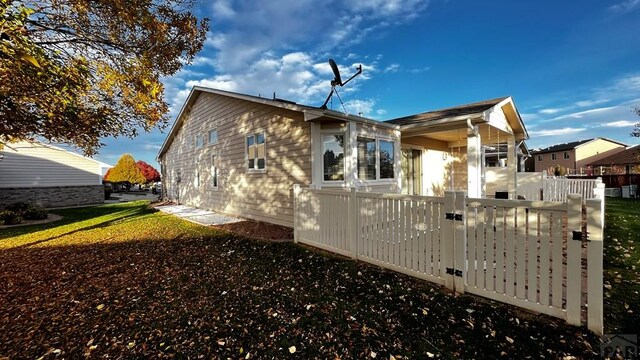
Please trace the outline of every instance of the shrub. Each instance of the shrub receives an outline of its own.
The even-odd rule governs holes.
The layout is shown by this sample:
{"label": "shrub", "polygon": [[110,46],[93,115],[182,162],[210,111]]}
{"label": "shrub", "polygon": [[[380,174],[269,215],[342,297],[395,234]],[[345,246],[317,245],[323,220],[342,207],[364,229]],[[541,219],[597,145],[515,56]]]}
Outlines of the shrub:
{"label": "shrub", "polygon": [[5,211],[0,211],[0,218],[1,222],[5,225],[12,225],[19,224],[23,222],[23,218],[19,213],[9,210],[3,210]]}
{"label": "shrub", "polygon": [[49,216],[48,215],[47,211],[43,208],[39,206],[35,205],[32,205],[24,211],[22,215],[24,219],[31,220],[40,220],[45,219]]}
{"label": "shrub", "polygon": [[31,206],[29,203],[23,202],[16,202],[6,206],[5,209],[6,210],[17,213],[21,213],[25,211]]}

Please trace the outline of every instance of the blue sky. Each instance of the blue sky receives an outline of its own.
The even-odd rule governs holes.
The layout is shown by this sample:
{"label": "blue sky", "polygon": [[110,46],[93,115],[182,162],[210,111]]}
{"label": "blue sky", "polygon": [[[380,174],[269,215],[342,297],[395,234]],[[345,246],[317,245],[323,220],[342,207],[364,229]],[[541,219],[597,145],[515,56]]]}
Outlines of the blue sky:
{"label": "blue sky", "polygon": [[[166,100],[170,103],[172,124],[192,85],[199,85],[256,95],[279,97],[319,107],[330,90],[331,72],[326,62],[333,57],[340,65],[344,77],[354,72],[356,64],[362,64],[364,73],[340,91],[348,111],[381,120],[507,95],[513,96],[531,136],[528,145],[532,148],[599,136],[607,137],[629,144],[638,144],[640,139],[629,137],[633,124],[640,120],[632,111],[632,106],[640,105],[640,0],[523,1],[503,0],[366,0],[349,2],[300,0],[241,1],[219,0],[199,3],[197,13],[211,18],[211,29],[204,48],[195,61],[174,76],[164,79]],[[157,167],[155,157],[166,135],[157,130],[132,139],[104,139],[105,146],[95,158],[113,165],[124,151]],[[340,109],[336,99],[333,109]]]}

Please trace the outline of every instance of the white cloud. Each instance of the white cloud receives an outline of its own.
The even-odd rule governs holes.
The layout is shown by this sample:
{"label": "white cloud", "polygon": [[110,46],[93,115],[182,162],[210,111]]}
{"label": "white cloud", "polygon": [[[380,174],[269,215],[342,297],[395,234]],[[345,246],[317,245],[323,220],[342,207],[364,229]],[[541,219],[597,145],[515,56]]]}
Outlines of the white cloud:
{"label": "white cloud", "polygon": [[226,19],[231,18],[237,14],[233,9],[231,4],[230,4],[229,0],[217,0],[213,2],[212,6],[213,13],[216,19]]}
{"label": "white cloud", "polygon": [[539,113],[544,114],[554,114],[559,112],[563,110],[562,109],[556,108],[546,108],[538,111]]}
{"label": "white cloud", "polygon": [[148,143],[143,145],[143,149],[146,150],[155,151],[159,151],[161,147],[161,145]]}
{"label": "white cloud", "polygon": [[348,113],[356,115],[362,114],[362,116],[366,116],[371,113],[375,104],[374,100],[368,99],[370,100],[350,100],[345,102],[344,105]]}
{"label": "white cloud", "polygon": [[600,99],[596,100],[587,100],[579,101],[575,103],[575,106],[582,107],[589,107],[601,104],[609,101],[609,99]]}
{"label": "white cloud", "polygon": [[636,123],[640,122],[640,119],[637,121],[624,120],[614,121],[610,122],[601,124],[600,126],[605,127],[633,127]]}
{"label": "white cloud", "polygon": [[634,11],[635,10],[640,8],[640,0],[624,0],[622,1],[609,7],[609,10],[616,13],[622,13],[622,14]]}
{"label": "white cloud", "polygon": [[611,106],[613,107],[608,107],[596,108],[588,110],[567,114],[560,116],[554,118],[546,121],[554,121],[564,119],[579,119],[583,118],[587,115],[591,115],[595,113],[601,113],[610,111],[617,108],[616,106]]}
{"label": "white cloud", "polygon": [[386,67],[383,71],[383,72],[388,73],[390,72],[393,73],[397,72],[399,70],[400,66],[400,65],[395,63]]}
{"label": "white cloud", "polygon": [[556,129],[541,130],[531,131],[529,132],[531,136],[543,137],[546,136],[557,136],[574,134],[580,132],[584,131],[587,129],[585,128],[576,128],[564,127],[566,128]]}
{"label": "white cloud", "polygon": [[408,72],[413,73],[420,73],[431,70],[430,69],[430,67],[427,66],[420,68],[413,68],[408,70]]}

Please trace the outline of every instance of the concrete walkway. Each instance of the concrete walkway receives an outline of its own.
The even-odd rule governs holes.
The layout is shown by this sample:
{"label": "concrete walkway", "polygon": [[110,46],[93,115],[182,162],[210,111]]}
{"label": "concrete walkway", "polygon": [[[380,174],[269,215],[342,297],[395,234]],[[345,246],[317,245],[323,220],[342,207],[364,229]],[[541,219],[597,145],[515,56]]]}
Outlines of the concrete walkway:
{"label": "concrete walkway", "polygon": [[167,205],[163,206],[157,206],[156,209],[163,212],[177,216],[186,220],[194,222],[203,225],[221,225],[243,221],[242,219],[227,216],[215,213],[215,212],[194,208],[182,205]]}

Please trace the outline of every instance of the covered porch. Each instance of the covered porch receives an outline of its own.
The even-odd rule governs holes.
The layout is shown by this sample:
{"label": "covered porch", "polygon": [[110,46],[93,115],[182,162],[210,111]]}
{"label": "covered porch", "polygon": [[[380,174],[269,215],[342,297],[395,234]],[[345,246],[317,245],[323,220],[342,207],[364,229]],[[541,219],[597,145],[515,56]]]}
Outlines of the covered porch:
{"label": "covered porch", "polygon": [[520,144],[529,137],[512,98],[506,97],[394,119],[389,122],[400,126],[401,136],[401,192],[407,194],[433,196],[443,196],[446,190],[465,191],[471,198],[482,198],[496,196],[486,192],[485,175],[485,149],[506,149],[506,154],[499,152],[497,156],[505,156],[502,160],[506,159],[507,179],[506,198],[516,199],[518,163],[522,157]]}

